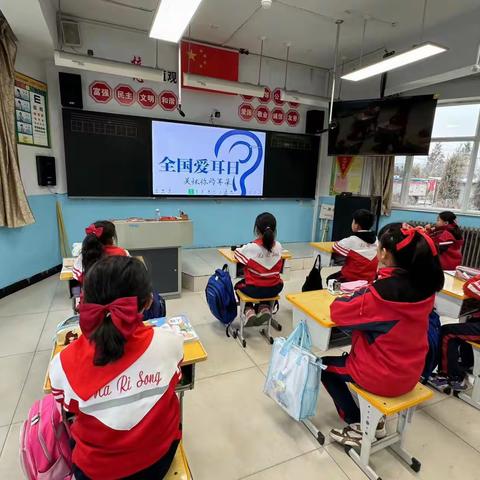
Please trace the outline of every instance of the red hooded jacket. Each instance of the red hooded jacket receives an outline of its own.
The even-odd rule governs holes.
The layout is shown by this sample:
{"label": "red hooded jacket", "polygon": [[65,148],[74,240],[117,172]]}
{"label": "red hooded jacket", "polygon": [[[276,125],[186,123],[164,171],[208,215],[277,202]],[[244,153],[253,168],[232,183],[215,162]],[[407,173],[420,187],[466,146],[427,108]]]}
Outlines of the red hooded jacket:
{"label": "red hooded jacket", "polygon": [[456,226],[448,224],[441,227],[436,227],[429,232],[429,234],[437,246],[440,262],[443,270],[455,270],[457,266],[461,265],[463,256],[462,253],[462,249],[464,242],[463,238],[456,238],[453,232]]}
{"label": "red hooded jacket", "polygon": [[340,297],[331,304],[331,318],[340,329],[352,330],[352,347],[346,363],[347,372],[359,386],[375,394],[391,397],[402,395],[412,390],[418,381],[423,370],[428,349],[427,331],[429,315],[433,308],[435,295],[421,298],[421,293],[411,285],[407,274],[404,270],[392,268],[384,268],[379,271],[379,279],[368,287],[350,297]]}

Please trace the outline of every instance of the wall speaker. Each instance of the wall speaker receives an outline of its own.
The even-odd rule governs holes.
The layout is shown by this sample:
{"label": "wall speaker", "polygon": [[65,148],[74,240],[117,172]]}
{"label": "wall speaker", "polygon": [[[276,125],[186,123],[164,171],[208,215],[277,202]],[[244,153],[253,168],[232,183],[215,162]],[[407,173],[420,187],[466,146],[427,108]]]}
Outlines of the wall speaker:
{"label": "wall speaker", "polygon": [[60,22],[63,42],[64,46],[77,47],[81,47],[81,38],[80,34],[79,25],[77,22],[70,20],[66,20],[62,19]]}
{"label": "wall speaker", "polygon": [[324,120],[325,112],[322,110],[308,110],[306,118],[306,127],[305,134],[319,134],[324,128]]}
{"label": "wall speaker", "polygon": [[83,109],[82,87],[81,80],[81,75],[77,74],[67,73],[63,72],[59,72],[59,79],[61,102],[62,106],[66,107]]}
{"label": "wall speaker", "polygon": [[55,159],[54,157],[40,156],[36,156],[37,173],[38,183],[39,186],[56,186],[56,172]]}

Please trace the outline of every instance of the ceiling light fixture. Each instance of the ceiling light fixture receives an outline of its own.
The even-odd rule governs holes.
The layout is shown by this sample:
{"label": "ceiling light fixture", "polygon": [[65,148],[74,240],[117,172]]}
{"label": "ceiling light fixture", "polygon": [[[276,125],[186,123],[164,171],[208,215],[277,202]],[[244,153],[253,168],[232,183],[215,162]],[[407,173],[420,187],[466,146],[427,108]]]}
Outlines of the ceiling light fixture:
{"label": "ceiling light fixture", "polygon": [[156,82],[164,82],[164,70],[148,67],[134,65],[116,61],[89,56],[71,53],[57,50],[54,53],[55,66],[64,67],[96,72],[101,73],[126,77],[139,78]]}
{"label": "ceiling light fixture", "polygon": [[389,57],[378,62],[342,76],[342,79],[354,81],[358,81],[413,63],[447,51],[447,48],[441,46],[430,42],[417,46],[416,46],[406,52]]}
{"label": "ceiling light fixture", "polygon": [[183,86],[217,91],[225,93],[231,93],[241,95],[246,95],[256,97],[263,97],[265,92],[265,87],[260,85],[230,81],[217,78],[188,73],[184,73],[183,78]]}
{"label": "ceiling light fixture", "polygon": [[178,43],[194,15],[202,0],[160,0],[149,35],[150,37],[169,42]]}
{"label": "ceiling light fixture", "polygon": [[281,90],[281,101],[292,102],[311,106],[322,107],[327,109],[329,104],[329,99],[326,97],[312,95],[294,91],[285,91]]}

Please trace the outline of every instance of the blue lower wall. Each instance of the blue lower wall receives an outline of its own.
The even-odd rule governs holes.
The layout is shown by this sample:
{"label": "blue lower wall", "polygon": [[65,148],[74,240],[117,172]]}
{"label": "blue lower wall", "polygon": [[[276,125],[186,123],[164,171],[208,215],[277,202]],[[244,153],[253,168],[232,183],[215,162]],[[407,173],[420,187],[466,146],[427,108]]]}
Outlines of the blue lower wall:
{"label": "blue lower wall", "polygon": [[[278,237],[281,242],[305,242],[310,240],[313,209],[313,201],[277,200],[239,200],[181,199],[177,200],[87,199],[71,199],[64,195],[41,195],[29,197],[29,201],[36,219],[36,224],[18,229],[0,228],[0,288],[4,287],[48,269],[61,263],[55,205],[56,198],[61,202],[68,236],[70,243],[83,240],[85,226],[97,219],[125,218],[134,216],[154,218],[156,208],[160,209],[161,215],[176,215],[180,209],[188,213],[194,224],[194,247],[208,247],[248,242],[253,236],[253,223],[257,214],[268,210],[276,216],[278,223]],[[381,218],[380,226],[393,222],[416,220],[434,222],[437,214],[432,212],[405,210],[393,210],[390,216]],[[464,226],[480,227],[480,217],[459,215],[459,223]],[[334,197],[326,196],[320,198],[320,203],[334,204]]]}
{"label": "blue lower wall", "polygon": [[32,225],[16,229],[0,228],[0,288],[32,276],[61,263],[59,251],[59,240],[57,224],[55,203],[56,199],[54,195],[29,196],[29,202],[37,222]]}

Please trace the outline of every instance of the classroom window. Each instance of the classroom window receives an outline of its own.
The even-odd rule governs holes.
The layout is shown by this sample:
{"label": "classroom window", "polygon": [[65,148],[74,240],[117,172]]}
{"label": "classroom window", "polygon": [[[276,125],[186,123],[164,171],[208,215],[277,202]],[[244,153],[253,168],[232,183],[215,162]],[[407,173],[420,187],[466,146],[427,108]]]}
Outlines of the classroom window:
{"label": "classroom window", "polygon": [[415,207],[480,212],[480,157],[479,153],[480,131],[480,102],[471,104],[443,105],[438,106],[436,111],[429,154],[425,156],[399,156],[395,158],[393,193],[393,204],[397,206]]}

